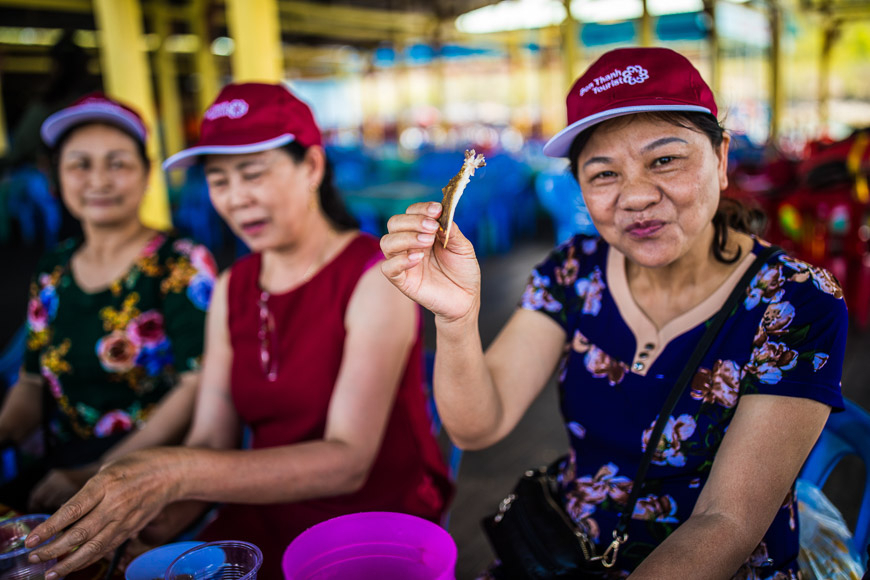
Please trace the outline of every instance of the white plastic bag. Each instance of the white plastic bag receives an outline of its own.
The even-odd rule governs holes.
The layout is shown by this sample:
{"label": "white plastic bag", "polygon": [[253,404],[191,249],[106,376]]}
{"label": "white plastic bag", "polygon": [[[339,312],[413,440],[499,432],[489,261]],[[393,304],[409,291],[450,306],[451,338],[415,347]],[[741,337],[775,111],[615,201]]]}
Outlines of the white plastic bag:
{"label": "white plastic bag", "polygon": [[796,485],[799,515],[800,533],[800,551],[798,560],[804,580],[860,580],[865,571],[862,561],[853,546],[851,534],[841,514],[819,488],[809,481],[798,479]]}

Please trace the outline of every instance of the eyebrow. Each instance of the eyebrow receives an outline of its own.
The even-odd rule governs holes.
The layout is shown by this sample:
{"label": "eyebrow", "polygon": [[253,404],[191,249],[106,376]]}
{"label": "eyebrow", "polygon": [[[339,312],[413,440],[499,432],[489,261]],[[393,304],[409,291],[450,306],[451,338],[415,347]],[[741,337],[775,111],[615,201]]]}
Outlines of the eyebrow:
{"label": "eyebrow", "polygon": [[[655,149],[671,143],[678,143],[689,144],[686,140],[676,137],[665,137],[648,144],[641,149],[641,153],[646,153]],[[582,166],[583,168],[596,163],[607,163],[612,161],[612,158],[603,156],[596,157],[593,157],[587,160]]]}
{"label": "eyebrow", "polygon": [[[259,160],[246,160],[235,165],[230,169],[241,171],[246,169],[251,166],[260,164],[265,166],[267,164],[263,161]],[[225,169],[221,167],[211,166],[212,167],[207,166],[205,169],[205,174],[214,173],[224,173]]]}
{"label": "eyebrow", "polygon": [[666,137],[657,140],[645,146],[641,150],[641,152],[648,152],[656,148],[672,143],[676,142],[685,144],[689,144],[686,140],[676,137]]}
{"label": "eyebrow", "polygon": [[[92,151],[88,150],[68,150],[64,151],[64,155],[72,155],[77,156],[90,157],[94,155]],[[123,149],[109,150],[105,155],[106,157],[110,157],[118,155],[135,155],[135,153],[131,151]]]}

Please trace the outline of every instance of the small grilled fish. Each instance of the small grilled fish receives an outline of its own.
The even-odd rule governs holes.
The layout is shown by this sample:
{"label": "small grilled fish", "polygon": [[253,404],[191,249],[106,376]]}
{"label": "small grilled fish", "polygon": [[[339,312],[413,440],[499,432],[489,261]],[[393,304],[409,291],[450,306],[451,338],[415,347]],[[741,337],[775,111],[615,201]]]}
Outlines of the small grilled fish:
{"label": "small grilled fish", "polygon": [[439,219],[441,229],[445,232],[444,239],[444,247],[446,247],[449,237],[455,211],[460,198],[471,177],[476,169],[485,165],[485,159],[482,154],[476,155],[474,149],[465,151],[465,159],[461,169],[448,183],[442,190],[443,195],[442,204],[442,213]]}

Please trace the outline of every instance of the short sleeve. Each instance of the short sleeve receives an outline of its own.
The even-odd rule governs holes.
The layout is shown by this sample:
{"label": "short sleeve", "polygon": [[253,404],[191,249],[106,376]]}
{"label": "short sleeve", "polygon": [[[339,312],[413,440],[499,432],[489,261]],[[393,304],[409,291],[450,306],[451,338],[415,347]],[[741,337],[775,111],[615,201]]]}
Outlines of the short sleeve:
{"label": "short sleeve", "polygon": [[172,252],[166,262],[166,276],[161,283],[161,291],[163,295],[163,315],[166,333],[171,343],[175,370],[179,373],[199,369],[204,346],[205,319],[217,273],[217,269],[214,258],[206,247],[186,239],[177,239],[172,244]]}
{"label": "short sleeve", "polygon": [[750,379],[746,394],[756,393],[809,398],[829,405],[836,410],[843,410],[841,382],[848,326],[848,315],[842,291],[833,276],[825,270],[783,255],[771,268],[764,269],[754,280],[745,304],[749,307],[764,309],[753,343],[753,350],[748,363],[744,368],[744,377]]}
{"label": "short sleeve", "polygon": [[538,311],[550,317],[561,326],[568,336],[572,333],[570,319],[573,313],[596,313],[600,305],[601,269],[597,264],[605,247],[598,237],[577,235],[553,250],[547,257],[532,270],[525,290],[518,306],[524,309]]}
{"label": "short sleeve", "polygon": [[27,305],[26,326],[26,345],[23,366],[26,373],[40,374],[42,350],[50,343],[52,324],[57,315],[59,304],[58,287],[63,268],[71,253],[77,244],[76,240],[67,240],[41,258],[38,263],[36,273],[31,281]]}
{"label": "short sleeve", "polygon": [[40,371],[40,351],[47,341],[47,320],[41,320],[46,317],[42,314],[43,307],[39,298],[38,274],[31,282],[27,306],[26,327],[26,346],[23,364],[25,372],[38,375]]}

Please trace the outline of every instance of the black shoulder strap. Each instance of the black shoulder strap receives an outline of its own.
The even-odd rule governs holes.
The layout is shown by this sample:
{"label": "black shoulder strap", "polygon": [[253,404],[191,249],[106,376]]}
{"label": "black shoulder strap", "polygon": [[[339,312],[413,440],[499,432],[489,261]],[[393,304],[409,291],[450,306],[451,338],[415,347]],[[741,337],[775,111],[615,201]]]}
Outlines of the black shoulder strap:
{"label": "black shoulder strap", "polygon": [[682,394],[696,372],[704,356],[719,332],[725,321],[745,295],[749,284],[761,268],[774,256],[784,252],[781,248],[773,245],[762,250],[737,283],[723,306],[712,319],[668,396],[656,421],[632,486],[632,491],[625,509],[621,514],[614,536],[623,537],[640,495],[643,482],[667,421]]}

